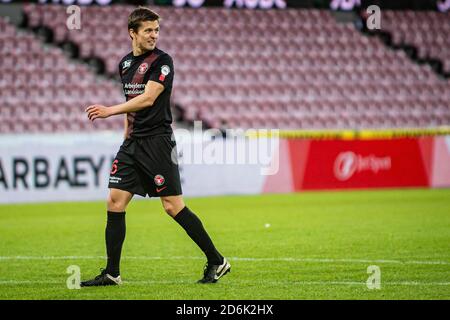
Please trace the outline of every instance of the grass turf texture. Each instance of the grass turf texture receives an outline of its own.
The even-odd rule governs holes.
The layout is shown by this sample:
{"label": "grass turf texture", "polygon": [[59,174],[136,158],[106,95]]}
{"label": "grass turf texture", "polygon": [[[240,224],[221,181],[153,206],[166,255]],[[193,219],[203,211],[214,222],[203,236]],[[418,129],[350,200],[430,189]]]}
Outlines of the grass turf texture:
{"label": "grass turf texture", "polygon": [[[213,285],[199,285],[194,282],[201,277],[205,260],[201,252],[177,223],[164,213],[159,201],[133,201],[127,209],[127,233],[122,254],[121,272],[125,285],[118,287],[83,288],[79,290],[69,290],[66,285],[68,265],[80,266],[82,280],[97,275],[100,267],[105,265],[104,233],[106,214],[104,202],[19,205],[0,205],[0,299],[450,299],[450,190],[398,190],[376,191],[317,192],[281,195],[242,196],[187,199],[187,204],[201,219],[221,252],[231,259],[232,272]],[[366,268],[375,264],[381,269],[381,290],[369,290],[365,284],[369,276]]]}

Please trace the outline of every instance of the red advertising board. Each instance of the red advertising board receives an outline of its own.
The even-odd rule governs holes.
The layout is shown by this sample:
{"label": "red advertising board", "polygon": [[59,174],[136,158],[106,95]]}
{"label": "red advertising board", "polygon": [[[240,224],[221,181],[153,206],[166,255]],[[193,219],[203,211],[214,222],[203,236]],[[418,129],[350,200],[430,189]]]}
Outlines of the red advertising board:
{"label": "red advertising board", "polygon": [[424,147],[432,144],[433,138],[403,138],[401,139],[377,140],[312,140],[307,143],[303,140],[289,140],[289,147],[293,182],[295,191],[304,190],[331,189],[363,188],[398,187],[424,187],[429,186],[429,177],[427,165],[430,151]]}

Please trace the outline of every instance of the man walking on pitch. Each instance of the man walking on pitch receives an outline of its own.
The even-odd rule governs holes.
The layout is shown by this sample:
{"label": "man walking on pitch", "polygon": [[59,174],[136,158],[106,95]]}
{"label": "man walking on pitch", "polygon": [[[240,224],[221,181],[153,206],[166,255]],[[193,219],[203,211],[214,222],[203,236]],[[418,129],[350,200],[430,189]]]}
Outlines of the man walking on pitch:
{"label": "man walking on pitch", "polygon": [[85,109],[91,121],[125,113],[125,139],[113,163],[109,181],[109,194],[107,202],[107,222],[105,234],[107,257],[107,267],[93,279],[81,282],[81,286],[101,286],[122,284],[119,267],[122,247],[125,237],[125,210],[134,194],[160,198],[165,211],[181,226],[206,255],[207,259],[203,277],[198,283],[214,283],[231,270],[229,262],[217,250],[198,217],[186,207],[183,200],[178,165],[172,158],[172,151],[177,145],[172,138],[173,132],[171,127],[172,119],[170,108],[170,101],[174,72],[173,61],[169,55],[155,47],[159,34],[159,15],[148,8],[140,7],[131,13],[128,19],[128,30],[132,43],[132,51],[119,62],[119,72],[127,102],[114,106],[92,105]]}

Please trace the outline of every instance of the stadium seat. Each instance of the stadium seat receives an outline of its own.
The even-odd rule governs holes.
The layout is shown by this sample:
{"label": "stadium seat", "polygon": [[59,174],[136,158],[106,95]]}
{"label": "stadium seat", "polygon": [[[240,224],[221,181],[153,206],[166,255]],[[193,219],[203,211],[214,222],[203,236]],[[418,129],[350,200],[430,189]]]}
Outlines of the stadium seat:
{"label": "stadium seat", "polygon": [[[273,127],[289,129],[308,129],[404,126],[418,125],[428,126],[448,120],[450,92],[449,80],[441,80],[429,66],[414,64],[403,51],[391,51],[378,38],[363,36],[352,24],[336,22],[330,12],[325,10],[229,10],[224,8],[176,9],[155,7],[163,18],[159,47],[172,55],[176,70],[173,101],[184,109],[185,120],[203,119],[216,128],[224,121],[231,127]],[[57,98],[57,105],[64,105],[63,110],[50,103],[53,112],[82,107],[100,100],[106,103],[115,104],[123,101],[121,85],[109,79],[97,86],[91,86],[98,79],[88,68],[69,61],[59,49],[48,49],[32,36],[18,32],[13,26],[0,19],[0,67],[21,66],[12,70],[13,75],[0,75],[0,90],[11,90],[12,94],[4,99],[10,104],[28,105],[30,96],[39,101],[39,105],[45,105]],[[64,6],[28,4],[23,6],[31,27],[44,25],[54,30],[57,41],[69,39],[79,46],[81,58],[98,57],[104,61],[107,73],[116,77],[118,60],[130,50],[126,29],[126,18],[134,7],[123,5],[101,7],[91,6],[83,8],[84,19],[82,29],[75,32],[56,30],[67,17]],[[450,44],[448,17],[440,13],[384,10],[382,27],[392,34],[394,43],[401,44],[410,39],[418,48],[419,56],[441,58],[445,70],[450,70]],[[61,124],[17,126],[18,130],[76,130],[117,129],[121,128],[121,121],[107,121],[99,127],[78,119],[65,127]],[[24,96],[8,85],[11,76],[18,85],[28,81],[33,85],[24,89],[28,93]],[[229,28],[223,30],[223,21],[233,21]],[[274,20],[280,21],[276,28],[271,28]],[[24,58],[23,52],[29,52],[31,56]],[[59,83],[66,83],[66,87],[60,89]],[[51,74],[47,71],[50,67],[55,71]],[[31,41],[20,41],[24,36]]]}

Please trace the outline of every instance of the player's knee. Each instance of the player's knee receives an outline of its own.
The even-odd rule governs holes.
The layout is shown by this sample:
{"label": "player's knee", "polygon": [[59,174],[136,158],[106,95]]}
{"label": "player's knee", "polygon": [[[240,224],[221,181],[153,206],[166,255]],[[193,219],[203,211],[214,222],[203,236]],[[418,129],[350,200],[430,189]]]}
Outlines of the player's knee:
{"label": "player's knee", "polygon": [[107,201],[107,203],[108,211],[117,212],[121,212],[125,211],[125,209],[126,205],[124,201],[121,201],[115,197],[111,197],[109,194]]}
{"label": "player's knee", "polygon": [[184,207],[185,206],[184,202],[182,198],[178,196],[174,196],[176,197],[162,197],[161,199],[163,207],[166,213],[170,215],[170,216],[174,218]]}
{"label": "player's knee", "polygon": [[171,216],[172,217],[173,217],[179,212],[176,212],[176,207],[172,204],[174,203],[168,202],[164,202],[163,205],[165,212]]}

